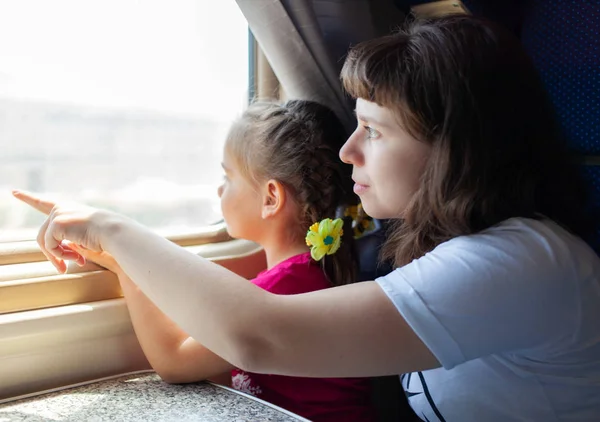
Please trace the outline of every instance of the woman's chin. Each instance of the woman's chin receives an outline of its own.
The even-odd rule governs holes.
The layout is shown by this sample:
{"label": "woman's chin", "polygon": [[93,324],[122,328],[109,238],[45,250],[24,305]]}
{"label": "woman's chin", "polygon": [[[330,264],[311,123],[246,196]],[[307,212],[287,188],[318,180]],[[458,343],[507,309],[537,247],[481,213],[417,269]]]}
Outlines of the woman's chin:
{"label": "woman's chin", "polygon": [[367,202],[363,200],[361,203],[363,209],[367,215],[373,218],[379,219],[383,219],[388,218],[382,210],[381,207],[377,207],[377,206],[371,203]]}
{"label": "woman's chin", "polygon": [[374,204],[362,201],[362,206],[367,215],[373,218],[382,220],[385,219],[396,219],[401,218],[401,214],[392,212],[384,207],[378,206]]}

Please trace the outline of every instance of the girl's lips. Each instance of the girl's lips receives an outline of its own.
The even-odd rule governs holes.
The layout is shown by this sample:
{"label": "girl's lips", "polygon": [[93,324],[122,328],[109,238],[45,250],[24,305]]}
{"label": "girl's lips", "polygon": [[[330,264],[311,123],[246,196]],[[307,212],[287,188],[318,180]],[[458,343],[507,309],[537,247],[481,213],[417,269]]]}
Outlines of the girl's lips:
{"label": "girl's lips", "polygon": [[359,184],[360,183],[355,183],[353,189],[356,194],[359,195],[365,192],[369,187],[370,186]]}

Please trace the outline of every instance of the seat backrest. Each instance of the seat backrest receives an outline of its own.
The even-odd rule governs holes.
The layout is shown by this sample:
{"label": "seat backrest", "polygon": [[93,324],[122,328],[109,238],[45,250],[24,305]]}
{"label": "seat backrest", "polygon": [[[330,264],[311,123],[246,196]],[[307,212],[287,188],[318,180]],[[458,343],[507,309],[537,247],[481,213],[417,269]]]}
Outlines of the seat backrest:
{"label": "seat backrest", "polygon": [[[590,187],[592,211],[597,215],[600,210],[600,3],[596,0],[488,0],[462,0],[472,13],[486,16],[503,24],[517,33],[536,67],[544,84],[555,109],[562,129],[571,150],[582,156],[582,172]],[[595,236],[597,240],[593,245],[600,252],[600,230]]]}
{"label": "seat backrest", "polygon": [[[553,103],[563,131],[571,149],[583,157],[583,173],[590,186],[591,202],[594,211],[600,210],[600,40],[599,32],[600,24],[600,3],[596,0],[533,0],[524,11],[521,27],[521,38],[537,68]],[[600,240],[600,233],[596,233],[596,238]]]}
{"label": "seat backrest", "polygon": [[378,220],[374,219],[375,229],[364,235],[356,240],[356,245],[359,262],[359,269],[358,280],[363,281],[374,280],[378,277],[388,274],[393,269],[389,263],[379,263],[379,253],[385,240],[386,224],[385,220]]}

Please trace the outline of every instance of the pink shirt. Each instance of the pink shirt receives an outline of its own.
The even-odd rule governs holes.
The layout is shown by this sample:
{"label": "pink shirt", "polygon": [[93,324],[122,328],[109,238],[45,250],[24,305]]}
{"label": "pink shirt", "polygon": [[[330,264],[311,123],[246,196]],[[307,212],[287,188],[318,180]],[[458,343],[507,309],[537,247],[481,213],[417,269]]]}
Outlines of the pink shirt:
{"label": "pink shirt", "polygon": [[[375,421],[370,395],[370,382],[368,378],[305,378],[251,373],[236,369],[232,371],[232,387],[240,391],[251,394],[313,421]],[[252,282],[258,286],[272,293],[285,295],[305,293],[330,287],[328,280],[319,265],[311,259],[309,252],[289,258],[271,269],[260,273]]]}

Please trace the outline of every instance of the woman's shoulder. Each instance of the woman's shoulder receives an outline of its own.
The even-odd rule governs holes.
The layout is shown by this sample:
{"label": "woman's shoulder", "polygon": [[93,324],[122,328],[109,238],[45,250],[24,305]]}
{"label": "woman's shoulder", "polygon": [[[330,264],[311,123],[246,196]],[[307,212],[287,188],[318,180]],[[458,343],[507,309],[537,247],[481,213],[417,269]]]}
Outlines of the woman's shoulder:
{"label": "woman's shoulder", "polygon": [[422,276],[426,279],[455,277],[464,281],[471,280],[476,284],[484,278],[497,281],[499,285],[508,285],[507,279],[520,280],[530,288],[538,287],[544,289],[553,284],[562,289],[566,283],[585,284],[599,281],[600,267],[600,258],[586,242],[551,220],[545,219],[511,218],[478,233],[454,238],[439,245],[430,252],[393,272],[390,276],[414,280]]}
{"label": "woman's shoulder", "polygon": [[505,250],[512,253],[522,252],[528,255],[535,254],[551,256],[556,259],[573,255],[581,256],[593,260],[597,260],[598,256],[586,242],[555,222],[546,218],[535,219],[518,217],[505,220],[493,226],[471,235],[457,237],[438,246],[439,251],[447,249],[475,248],[481,251],[500,251]]}
{"label": "woman's shoulder", "polygon": [[402,277],[408,274],[413,278],[420,274],[432,277],[447,277],[454,273],[458,278],[468,278],[479,279],[485,276],[503,280],[507,277],[520,278],[539,281],[545,284],[553,280],[559,283],[576,279],[581,281],[597,278],[600,273],[600,258],[586,242],[551,220],[545,219],[511,218],[478,233],[456,237],[439,245],[430,252],[393,272],[391,277]]}

